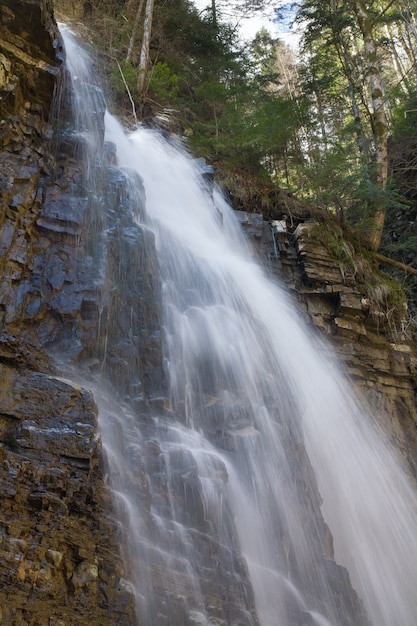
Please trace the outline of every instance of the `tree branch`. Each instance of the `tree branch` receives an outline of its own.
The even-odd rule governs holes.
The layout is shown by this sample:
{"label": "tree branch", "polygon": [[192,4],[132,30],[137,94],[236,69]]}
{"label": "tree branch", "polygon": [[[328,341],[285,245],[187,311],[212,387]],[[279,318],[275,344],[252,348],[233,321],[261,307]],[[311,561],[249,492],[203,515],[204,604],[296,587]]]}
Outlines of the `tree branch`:
{"label": "tree branch", "polygon": [[379,253],[375,253],[375,259],[381,263],[390,265],[407,273],[417,276],[417,269],[410,266],[401,262],[391,259]]}

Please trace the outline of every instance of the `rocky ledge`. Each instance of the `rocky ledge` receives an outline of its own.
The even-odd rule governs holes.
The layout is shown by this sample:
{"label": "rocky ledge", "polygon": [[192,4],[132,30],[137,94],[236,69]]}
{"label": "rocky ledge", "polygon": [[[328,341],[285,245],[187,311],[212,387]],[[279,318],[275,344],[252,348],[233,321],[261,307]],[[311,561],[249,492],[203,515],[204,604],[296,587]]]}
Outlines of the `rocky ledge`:
{"label": "rocky ledge", "polygon": [[[86,244],[76,231],[85,218],[83,212],[88,204],[82,184],[80,166],[73,154],[63,176],[57,163],[58,153],[47,124],[57,80],[62,74],[62,49],[49,0],[3,0],[0,9],[0,430],[0,622],[6,626],[67,626],[135,624],[132,589],[126,581],[121,559],[117,526],[112,518],[110,498],[105,482],[95,403],[89,391],[57,376],[50,348],[57,344],[63,358],[68,337],[78,346],[88,329],[94,307],[95,273],[89,281],[81,280],[89,263],[81,264],[79,252]],[[59,187],[63,206],[67,187],[73,189],[64,220],[57,214],[54,191]]]}
{"label": "rocky ledge", "polygon": [[261,259],[286,287],[298,306],[312,332],[327,339],[322,349],[334,349],[353,385],[371,409],[395,446],[402,451],[409,471],[417,478],[417,420],[416,416],[417,358],[405,297],[398,282],[380,271],[370,256],[357,251],[343,236],[340,226],[328,216],[324,218],[307,214],[296,220],[289,219],[287,207],[276,208],[274,219],[265,219],[258,213],[237,212],[243,228],[253,240]]}
{"label": "rocky ledge", "polygon": [[68,626],[90,624],[119,624],[134,623],[131,618],[133,607],[132,595],[123,575],[115,542],[116,528],[109,518],[110,507],[100,468],[100,445],[97,433],[97,412],[91,393],[65,380],[37,372],[18,371],[5,365],[0,365],[2,385],[0,400],[0,511],[0,620],[2,624],[30,625],[37,624]]}

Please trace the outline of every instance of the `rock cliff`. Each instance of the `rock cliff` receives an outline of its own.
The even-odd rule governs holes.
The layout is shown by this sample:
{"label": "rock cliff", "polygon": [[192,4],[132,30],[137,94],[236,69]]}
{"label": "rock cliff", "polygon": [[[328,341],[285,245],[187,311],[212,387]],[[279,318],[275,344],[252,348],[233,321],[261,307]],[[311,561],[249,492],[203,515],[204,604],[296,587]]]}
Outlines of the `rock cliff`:
{"label": "rock cliff", "polygon": [[408,316],[406,300],[399,284],[388,275],[378,270],[374,262],[348,242],[336,221],[305,210],[293,217],[288,216],[288,204],[283,202],[275,207],[273,215],[266,220],[259,213],[252,214],[238,211],[243,228],[253,240],[262,260],[279,279],[284,282],[314,334],[322,335],[336,352],[353,386],[368,405],[395,446],[402,451],[406,469],[417,478],[417,418],[416,414],[417,362],[413,333]]}
{"label": "rock cliff", "polygon": [[51,144],[51,129],[47,124],[57,80],[62,74],[62,47],[49,0],[25,1],[5,0],[0,7],[0,304],[0,374],[1,378],[0,423],[0,623],[7,625],[37,625],[134,624],[134,604],[131,590],[124,578],[116,524],[112,518],[108,491],[105,487],[101,448],[97,427],[97,409],[91,393],[82,387],[59,377],[51,355],[53,346],[67,359],[66,347],[89,351],[83,336],[94,313],[95,275],[84,278],[90,260],[79,254],[87,243],[79,236],[88,200],[82,185],[80,167],[75,154],[62,156],[68,145]]}
{"label": "rock cliff", "polygon": [[[115,409],[109,408],[111,428],[117,438],[123,402],[127,400],[146,436],[141,454],[129,454],[130,481],[141,506],[144,524],[161,547],[167,539],[161,530],[159,542],[150,509],[149,480],[143,467],[152,467],[152,482],[162,481],[156,498],[169,498],[164,492],[164,456],[155,443],[148,412],[149,406],[163,410],[167,393],[162,365],[160,303],[160,285],[153,235],[136,223],[144,204],[143,186],[138,178],[133,190],[125,173],[115,166],[113,148],[104,142],[104,104],[100,91],[77,74],[78,88],[94,109],[97,126],[91,134],[78,114],[72,82],[62,63],[66,54],[48,3],[40,1],[8,2],[2,5],[2,39],[0,43],[5,101],[0,169],[1,180],[0,255],[0,373],[3,381],[0,397],[0,480],[2,485],[0,515],[0,622],[10,626],[110,624],[136,625],[137,611],[129,567],[133,549],[119,526],[123,511],[117,512],[106,477],[108,466],[99,435],[96,402],[86,386],[105,379],[110,396],[120,397]],[[252,594],[244,566],[235,547],[220,545],[197,527],[192,530],[193,542],[199,546],[201,585],[219,619],[227,616],[236,624],[248,614],[256,625]],[[142,575],[154,581],[146,599],[150,613],[140,612],[140,624],[198,625],[201,614],[188,611],[180,589],[187,593],[183,560],[171,564],[170,583],[157,550],[149,564],[141,563]],[[218,563],[222,557],[225,569],[205,568],[207,558]]]}
{"label": "rock cliff", "polygon": [[[150,406],[163,406],[167,387],[163,375],[159,304],[160,286],[152,235],[134,220],[143,210],[144,197],[139,179],[133,196],[125,174],[115,166],[111,145],[104,145],[103,125],[104,105],[96,93],[99,151],[90,158],[89,167],[103,183],[101,195],[89,188],[82,161],[88,148],[84,132],[72,132],[73,117],[70,85],[62,64],[64,53],[49,0],[3,0],[0,10],[0,316],[0,484],[0,623],[18,626],[134,625],[136,619],[128,566],[123,565],[120,535],[106,481],[106,467],[97,424],[97,409],[92,392],[85,388],[104,375],[141,418],[147,439],[137,463],[139,490],[144,507],[149,506],[149,486],[141,466],[153,467],[153,481],[162,481],[164,457],[154,441],[147,411]],[[353,380],[362,388],[373,405],[384,411],[390,434],[415,466],[414,377],[415,354],[404,338],[404,319],[389,315],[389,308],[377,308],[352,264],[344,263],[321,242],[313,223],[304,220],[296,229],[270,232],[270,224],[258,215],[241,214],[244,228],[253,223],[253,232],[270,267],[284,278],[312,325],[331,336]],[[257,624],[245,568],[232,542],[226,547],[226,567],[208,571],[201,560],[202,584],[219,624],[243,624],[242,607],[248,623]],[[158,560],[150,566],[157,581],[152,601],[156,624],[178,626],[201,623],[199,615],[185,612],[184,599],[164,590]],[[359,624],[366,623],[345,571],[334,564],[329,537],[322,538],[327,545],[325,564],[332,572],[332,589],[339,605],[350,604]],[[178,469],[179,490],[184,492],[183,512],[197,507],[186,499],[195,498],[193,466]],[[202,554],[219,563],[219,547],[196,523],[191,531]],[[308,462],[298,448],[293,455],[301,458],[300,483]],[[174,590],[182,571],[180,562],[170,581]],[[163,483],[158,494],[162,509],[167,498]],[[305,508],[320,508],[315,495]],[[121,293],[122,278],[131,287],[125,295]],[[50,108],[56,90],[60,95],[54,110]],[[301,625],[306,614],[293,617]],[[241,594],[242,606],[235,599]]]}

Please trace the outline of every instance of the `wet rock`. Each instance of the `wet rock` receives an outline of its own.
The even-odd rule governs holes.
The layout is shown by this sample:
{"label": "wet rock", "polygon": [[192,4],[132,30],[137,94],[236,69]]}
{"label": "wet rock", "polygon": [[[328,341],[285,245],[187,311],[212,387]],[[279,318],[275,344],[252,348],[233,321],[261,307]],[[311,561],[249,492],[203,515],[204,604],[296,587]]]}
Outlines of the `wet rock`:
{"label": "wet rock", "polygon": [[247,235],[249,237],[259,241],[262,239],[264,232],[264,222],[262,214],[258,213],[248,213],[244,211],[235,211],[242,228]]}
{"label": "wet rock", "polygon": [[78,198],[68,194],[66,195],[61,193],[54,199],[51,198],[55,190],[48,189],[46,198],[39,218],[36,223],[41,230],[51,231],[53,233],[65,233],[75,237],[80,235],[83,221],[83,216],[86,208],[87,202],[86,198]]}
{"label": "wet rock", "polygon": [[[0,93],[2,100],[2,114],[18,114],[27,111],[26,103],[36,102],[45,120],[49,111],[52,92],[58,70],[56,61],[54,41],[58,41],[59,37],[52,11],[52,5],[50,0],[29,1],[16,3],[12,0],[4,0],[0,8],[0,48],[2,55],[0,59]],[[36,27],[36,37],[32,36]]]}
{"label": "wet rock", "polygon": [[[324,227],[307,216],[306,221],[299,224],[292,232],[288,232],[288,246],[284,250],[273,246],[269,228],[265,229],[261,244],[256,240],[263,259],[287,286],[305,319],[315,332],[323,333],[336,350],[345,370],[363,399],[378,416],[380,424],[394,444],[403,454],[406,469],[417,478],[417,436],[415,412],[416,365],[417,357],[414,344],[403,330],[407,328],[407,310],[398,303],[396,307],[375,306],[369,285],[354,268],[362,262],[348,257],[354,252],[343,248],[343,241],[337,239],[339,226],[335,224],[335,239],[340,249],[332,250],[333,241],[326,247],[321,236]],[[376,284],[380,281],[382,292],[387,288],[381,275],[375,275],[373,280]]]}
{"label": "wet rock", "polygon": [[0,573],[0,620],[2,624],[65,626],[135,624],[133,591],[127,586],[121,591],[120,579],[123,575],[116,530],[110,518],[111,505],[100,464],[101,449],[97,426],[97,413],[91,392],[57,376],[54,363],[45,349],[56,343],[71,357],[82,350],[80,337],[85,329],[81,303],[97,299],[96,274],[84,240],[80,241],[87,205],[80,164],[72,156],[58,186],[54,160],[60,151],[51,143],[47,123],[59,66],[59,39],[49,0],[4,0],[0,7],[0,94],[3,118],[0,122],[0,369]]}

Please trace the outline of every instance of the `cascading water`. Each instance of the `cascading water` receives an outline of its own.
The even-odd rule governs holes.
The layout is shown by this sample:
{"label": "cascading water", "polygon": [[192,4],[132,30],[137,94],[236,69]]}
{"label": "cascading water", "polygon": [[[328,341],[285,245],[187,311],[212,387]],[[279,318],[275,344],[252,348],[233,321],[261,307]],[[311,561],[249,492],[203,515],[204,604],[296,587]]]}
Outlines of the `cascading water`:
{"label": "cascading water", "polygon": [[[231,210],[216,191],[212,193],[204,184],[198,166],[179,146],[151,130],[139,129],[127,135],[111,115],[106,114],[106,138],[116,146],[118,165],[136,181],[139,173],[145,183],[147,216],[142,225],[155,233],[162,284],[166,369],[169,385],[169,403],[145,415],[105,401],[101,391],[101,433],[108,457],[116,505],[120,512],[141,625],[238,624],[269,626],[318,625],[363,626],[368,623],[348,575],[373,626],[414,626],[417,622],[417,550],[416,497],[384,439],[337,372],[320,355],[324,350],[316,340],[311,340],[284,293],[253,260]],[[328,525],[335,541],[336,564]]]}

